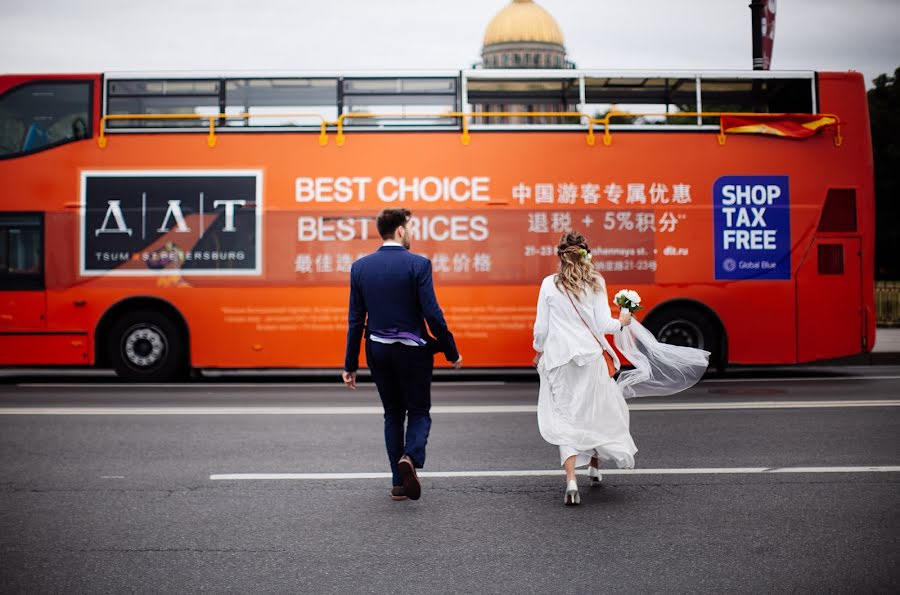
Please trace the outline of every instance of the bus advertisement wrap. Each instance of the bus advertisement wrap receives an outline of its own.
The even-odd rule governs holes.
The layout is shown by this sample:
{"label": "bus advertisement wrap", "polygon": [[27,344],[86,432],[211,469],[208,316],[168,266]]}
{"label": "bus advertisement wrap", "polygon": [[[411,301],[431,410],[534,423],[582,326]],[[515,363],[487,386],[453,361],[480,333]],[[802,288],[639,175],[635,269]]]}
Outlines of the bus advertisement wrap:
{"label": "bus advertisement wrap", "polygon": [[170,274],[173,268],[179,269],[182,275],[257,275],[261,273],[261,175],[254,171],[98,171],[82,172],[81,245],[81,275],[157,276]]}
{"label": "bus advertisement wrap", "polygon": [[715,279],[720,280],[752,279],[767,280],[787,280],[791,278],[790,239],[789,181],[787,176],[723,176],[716,180],[713,191],[715,254]]}
{"label": "bus advertisement wrap", "polygon": [[683,273],[688,255],[693,255],[698,272],[707,270],[708,260],[699,265],[707,250],[703,249],[703,213],[697,210],[690,182],[667,173],[606,172],[602,177],[576,175],[548,168],[532,177],[497,169],[477,175],[456,171],[411,175],[373,171],[324,177],[296,177],[295,200],[299,209],[295,231],[298,247],[293,267],[298,285],[345,284],[352,262],[372,250],[375,239],[374,216],[383,207],[409,207],[413,212],[409,228],[414,251],[431,259],[437,282],[464,285],[501,284],[536,284],[556,265],[556,245],[561,234],[575,227],[590,238],[595,268],[613,283],[655,283],[660,262],[667,262]]}
{"label": "bus advertisement wrap", "polygon": [[[352,262],[379,246],[374,216],[384,207],[409,207],[413,212],[409,228],[414,251],[432,260],[435,279],[441,283],[476,286],[487,283],[528,285],[537,283],[555,266],[557,238],[571,228],[581,229],[591,240],[595,268],[612,283],[653,283],[666,268],[706,270],[710,253],[702,245],[706,209],[697,210],[690,183],[658,176],[642,180],[623,174],[609,174],[595,181],[545,175],[531,180],[517,174],[505,177],[459,175],[378,175],[296,178],[293,188],[267,187],[267,211],[261,213],[262,184],[256,171],[193,170],[186,172],[151,170],[107,170],[83,173],[82,276],[156,277],[160,286],[176,281],[178,286],[230,286],[247,282],[246,275],[259,275],[254,284],[276,286],[346,286]],[[293,240],[297,249],[292,255],[285,249]]]}

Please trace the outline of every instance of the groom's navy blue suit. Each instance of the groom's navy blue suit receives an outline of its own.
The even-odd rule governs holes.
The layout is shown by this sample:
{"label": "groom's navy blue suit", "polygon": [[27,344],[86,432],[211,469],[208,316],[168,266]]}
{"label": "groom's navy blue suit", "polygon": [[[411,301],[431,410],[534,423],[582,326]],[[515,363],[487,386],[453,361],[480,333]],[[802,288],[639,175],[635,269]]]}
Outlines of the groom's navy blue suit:
{"label": "groom's navy blue suit", "polygon": [[[427,258],[413,254],[400,245],[388,245],[356,261],[351,268],[348,333],[344,369],[349,372],[357,371],[361,339],[365,333],[367,362],[384,407],[385,440],[395,485],[402,485],[396,462],[405,454],[411,458],[415,467],[420,468],[425,464],[425,449],[431,425],[430,411],[431,399],[430,394],[434,353],[442,352],[451,363],[457,361],[459,356],[452,334],[448,328],[434,292],[431,263]],[[398,342],[389,344],[373,341],[372,336],[395,335],[400,332],[413,334],[428,341],[426,346],[410,346]],[[408,420],[404,439],[404,420]]]}

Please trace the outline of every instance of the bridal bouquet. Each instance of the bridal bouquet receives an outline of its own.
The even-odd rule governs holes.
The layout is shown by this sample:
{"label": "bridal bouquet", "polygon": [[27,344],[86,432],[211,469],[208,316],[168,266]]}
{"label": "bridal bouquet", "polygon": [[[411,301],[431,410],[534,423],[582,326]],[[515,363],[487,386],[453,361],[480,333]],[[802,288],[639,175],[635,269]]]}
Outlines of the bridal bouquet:
{"label": "bridal bouquet", "polygon": [[614,296],[614,302],[619,306],[628,310],[632,313],[643,308],[644,307],[640,305],[641,299],[640,295],[636,291],[628,289],[623,289]]}

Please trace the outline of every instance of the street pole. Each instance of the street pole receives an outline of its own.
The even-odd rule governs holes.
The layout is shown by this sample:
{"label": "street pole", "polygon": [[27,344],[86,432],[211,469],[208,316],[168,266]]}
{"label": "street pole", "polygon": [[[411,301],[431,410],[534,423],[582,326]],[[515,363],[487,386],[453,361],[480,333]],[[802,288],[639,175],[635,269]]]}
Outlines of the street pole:
{"label": "street pole", "polygon": [[765,5],[765,0],[751,0],[750,7],[751,11],[752,31],[752,62],[754,70],[760,70],[764,69],[763,53],[762,32],[763,12]]}

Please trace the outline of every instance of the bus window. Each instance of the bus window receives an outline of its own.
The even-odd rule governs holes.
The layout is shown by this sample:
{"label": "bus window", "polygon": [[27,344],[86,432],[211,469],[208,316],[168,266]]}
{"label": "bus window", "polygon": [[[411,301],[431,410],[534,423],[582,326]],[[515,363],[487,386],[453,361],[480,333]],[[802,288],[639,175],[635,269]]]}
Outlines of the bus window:
{"label": "bus window", "polygon": [[[416,78],[374,77],[372,78],[343,78],[341,113],[359,116],[346,118],[345,123],[357,126],[456,126],[456,119],[434,117],[438,114],[457,111],[457,78]],[[385,117],[369,117],[368,115],[385,115]]]}
{"label": "bus window", "polygon": [[[217,80],[109,80],[107,88],[107,114],[112,115],[130,114],[151,115],[180,114],[185,115],[201,115],[219,112],[221,83]],[[208,120],[186,118],[184,119],[110,120],[107,124],[108,128],[203,128],[208,126]]]}
{"label": "bus window", "polygon": [[[338,82],[336,78],[279,79],[235,79],[226,81],[226,114],[250,114],[249,119],[237,118],[228,120],[227,126],[277,127],[292,126],[320,126],[323,117],[328,121],[337,120],[338,90]],[[295,115],[292,114],[316,114],[322,117]]]}
{"label": "bus window", "polygon": [[611,112],[636,115],[632,116],[625,115],[610,117],[610,125],[697,125],[696,117],[671,115],[666,117],[652,114],[676,114],[680,112],[697,112],[696,78],[644,77],[584,77],[585,101],[580,110],[594,117],[602,118]]}
{"label": "bus window", "polygon": [[40,216],[35,214],[2,214],[0,218],[0,290],[24,290],[43,289],[42,221]]}
{"label": "bus window", "polygon": [[[799,113],[815,113],[812,79],[766,78],[701,78],[701,95],[702,111],[707,112]],[[718,118],[704,118],[704,123],[718,124]]]}
{"label": "bus window", "polygon": [[[473,112],[515,112],[525,114],[539,112],[561,112],[576,111],[579,103],[579,79],[573,75],[543,78],[539,75],[527,78],[516,72],[511,77],[500,77],[493,73],[483,76],[479,74],[474,78],[470,78],[467,82],[468,101]],[[576,117],[538,116],[478,116],[473,119],[473,124],[496,125],[513,124],[518,125],[579,124],[580,119]]]}
{"label": "bus window", "polygon": [[13,157],[37,151],[68,142],[87,138],[91,135],[90,124],[91,82],[56,82],[26,84],[15,88],[0,97],[0,158]]}

